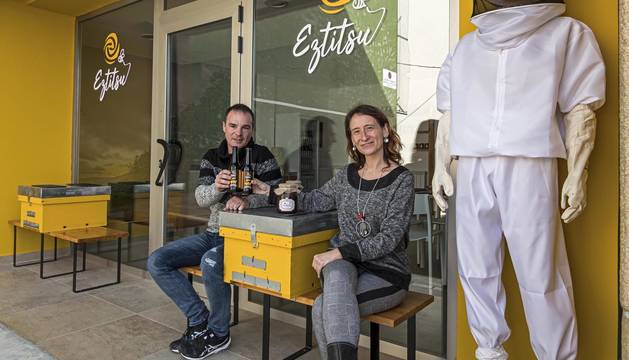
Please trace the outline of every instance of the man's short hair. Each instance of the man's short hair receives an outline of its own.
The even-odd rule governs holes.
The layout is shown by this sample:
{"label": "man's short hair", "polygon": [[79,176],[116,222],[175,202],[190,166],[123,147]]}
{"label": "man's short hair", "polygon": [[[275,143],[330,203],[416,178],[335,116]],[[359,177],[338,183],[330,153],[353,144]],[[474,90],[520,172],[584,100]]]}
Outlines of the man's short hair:
{"label": "man's short hair", "polygon": [[238,103],[231,106],[226,110],[225,115],[223,122],[225,122],[227,117],[230,112],[235,111],[241,112],[244,113],[249,114],[252,120],[252,125],[256,124],[255,123],[255,118],[254,114],[252,110],[249,106],[246,105],[241,103]]}

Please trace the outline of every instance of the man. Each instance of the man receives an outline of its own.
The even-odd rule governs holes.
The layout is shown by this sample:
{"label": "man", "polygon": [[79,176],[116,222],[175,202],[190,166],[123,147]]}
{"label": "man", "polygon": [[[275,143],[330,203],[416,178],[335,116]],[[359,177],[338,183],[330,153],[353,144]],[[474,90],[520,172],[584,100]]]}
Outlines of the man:
{"label": "man", "polygon": [[[462,39],[441,68],[437,94],[438,109],[444,114],[438,127],[435,172],[432,185],[435,199],[442,209],[448,208],[444,195],[453,195],[453,183],[449,173],[450,155],[458,156],[456,209],[457,243],[460,279],[464,290],[470,327],[478,346],[476,358],[502,360],[508,357],[502,346],[511,333],[504,316],[506,298],[501,276],[504,254],[502,238],[504,234],[518,280],[534,353],[538,359],[551,360],[575,359],[577,352],[577,332],[571,278],[560,219],[570,222],[584,210],[588,159],[593,147],[596,122],[594,111],[603,105],[605,98],[605,70],[600,50],[592,32],[586,25],[574,19],[560,16],[566,11],[562,0],[475,0],[472,21],[478,29]],[[560,217],[557,207],[557,158],[567,158],[568,175],[561,191],[561,207],[565,209]]]}
{"label": "man", "polygon": [[[186,316],[188,324],[183,336],[170,344],[171,351],[181,354],[185,359],[201,359],[229,348],[231,340],[229,333],[231,286],[223,281],[223,262],[224,240],[218,234],[218,215],[221,210],[240,210],[267,205],[267,197],[259,195],[250,195],[246,197],[230,196],[227,191],[231,173],[228,169],[231,161],[232,148],[237,146],[239,162],[244,165],[245,157],[245,148],[251,148],[251,162],[256,178],[268,183],[276,184],[281,181],[281,173],[274,157],[266,147],[255,144],[252,139],[254,124],[254,114],[250,108],[242,104],[236,104],[227,109],[223,127],[225,138],[218,148],[211,149],[204,155],[200,165],[200,183],[194,192],[198,206],[211,209],[207,229],[204,233],[183,238],[169,243],[152,253],[147,262],[147,268],[156,283],[173,301]],[[185,276],[177,270],[182,267],[200,265],[210,309],[207,308]]]}

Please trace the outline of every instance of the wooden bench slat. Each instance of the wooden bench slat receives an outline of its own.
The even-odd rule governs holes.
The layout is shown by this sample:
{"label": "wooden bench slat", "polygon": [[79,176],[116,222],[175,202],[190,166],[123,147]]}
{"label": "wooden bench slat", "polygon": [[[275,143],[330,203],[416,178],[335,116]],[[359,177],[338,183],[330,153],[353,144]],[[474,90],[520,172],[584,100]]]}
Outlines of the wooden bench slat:
{"label": "wooden bench slat", "polygon": [[363,319],[389,327],[395,327],[407,320],[411,317],[434,301],[434,297],[431,295],[423,294],[412,292],[408,292],[402,303],[396,307],[386,311],[366,316]]}
{"label": "wooden bench slat", "polygon": [[87,228],[51,232],[47,235],[75,243],[81,243],[98,240],[104,240],[120,238],[128,236],[128,232],[124,231],[102,227],[91,227]]}
{"label": "wooden bench slat", "polygon": [[[412,292],[408,292],[405,298],[401,304],[394,308],[383,312],[362,317],[365,320],[389,327],[395,327],[407,320],[411,317],[434,301],[434,297],[430,295]],[[316,298],[321,292],[321,290],[314,290],[298,297],[294,300],[297,302],[305,305],[312,306]]]}
{"label": "wooden bench slat", "polygon": [[315,299],[322,293],[321,289],[317,289],[297,297],[295,300],[298,303],[310,306],[313,306]]}
{"label": "wooden bench slat", "polygon": [[195,275],[196,276],[202,276],[202,274],[201,270],[199,266],[191,266],[187,267],[183,267],[178,269],[186,273]]}

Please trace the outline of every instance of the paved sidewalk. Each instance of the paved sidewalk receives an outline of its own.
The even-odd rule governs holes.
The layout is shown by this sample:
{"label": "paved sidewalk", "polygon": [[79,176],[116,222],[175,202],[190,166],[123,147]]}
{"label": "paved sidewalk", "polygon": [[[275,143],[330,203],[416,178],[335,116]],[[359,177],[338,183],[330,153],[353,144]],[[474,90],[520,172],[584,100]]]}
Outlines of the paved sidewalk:
{"label": "paved sidewalk", "polygon": [[0,355],[2,359],[7,360],[56,360],[53,357],[39,349],[39,348],[16,334],[2,325],[0,325]]}

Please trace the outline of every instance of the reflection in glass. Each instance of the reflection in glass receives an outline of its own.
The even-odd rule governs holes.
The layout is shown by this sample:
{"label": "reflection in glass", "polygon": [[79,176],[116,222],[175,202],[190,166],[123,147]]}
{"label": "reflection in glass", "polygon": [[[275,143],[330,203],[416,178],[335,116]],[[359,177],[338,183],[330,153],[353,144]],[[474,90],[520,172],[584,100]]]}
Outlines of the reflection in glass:
{"label": "reflection in glass", "polygon": [[208,149],[218,146],[224,137],[222,127],[224,112],[230,104],[231,56],[231,18],[173,33],[168,35],[168,53],[169,58],[167,107],[168,142],[171,155],[169,159],[166,173],[167,193],[167,225],[165,242],[205,230],[209,214],[208,210],[199,208],[194,197],[195,188],[198,184],[200,159]]}
{"label": "reflection in glass", "polygon": [[173,8],[189,3],[196,1],[197,0],[165,0],[164,3],[164,10],[167,10]]}
{"label": "reflection in glass", "polygon": [[[123,244],[123,262],[144,269],[148,251],[148,236],[150,137],[152,82],[152,46],[151,35],[153,28],[153,0],[143,0],[79,23],[80,40],[80,74],[78,154],[78,167],[77,180],[82,183],[108,184],[113,188],[109,209],[109,226],[129,231],[131,235]],[[116,259],[115,243],[103,242],[102,246],[90,245],[89,250],[109,259]],[[116,87],[103,90],[102,80],[108,75],[112,77],[126,75],[125,81]]]}
{"label": "reflection in glass", "polygon": [[[322,12],[321,1],[295,0],[280,8],[272,7],[268,1],[256,1],[255,42],[255,81],[254,104],[257,117],[256,141],[271,148],[286,178],[300,178],[308,190],[321,186],[348,162],[345,147],[344,117],[346,112],[361,102],[382,108],[400,134],[404,146],[403,155],[404,164],[415,174],[416,205],[429,206],[429,181],[432,170],[430,159],[436,124],[425,121],[439,118],[434,98],[438,69],[448,52],[449,30],[449,3],[442,0],[411,1],[371,0],[367,2],[356,1],[324,9],[336,14]],[[412,274],[411,291],[434,294],[436,301],[420,313],[417,330],[417,350],[440,356],[445,356],[446,284],[440,280],[445,277],[445,232],[440,215],[428,210],[422,212],[418,209],[410,225],[410,241],[408,251]],[[406,344],[405,327],[381,330],[382,339],[402,346]],[[272,306],[299,315],[304,310],[288,302],[273,299]],[[352,45],[348,35],[351,30],[355,34],[368,34],[363,42]],[[364,324],[363,333],[368,335],[368,325]],[[256,301],[261,300],[255,295],[250,295]]]}

